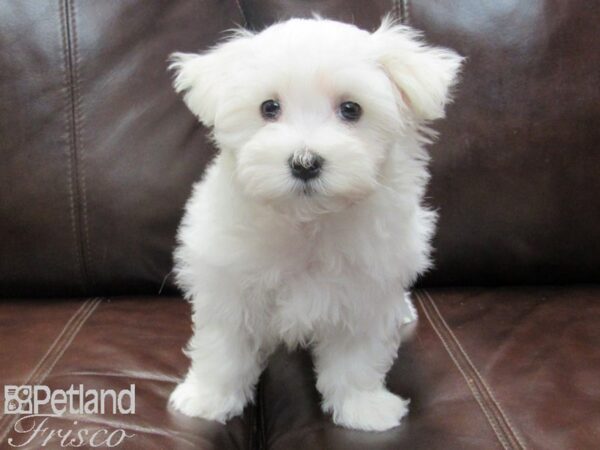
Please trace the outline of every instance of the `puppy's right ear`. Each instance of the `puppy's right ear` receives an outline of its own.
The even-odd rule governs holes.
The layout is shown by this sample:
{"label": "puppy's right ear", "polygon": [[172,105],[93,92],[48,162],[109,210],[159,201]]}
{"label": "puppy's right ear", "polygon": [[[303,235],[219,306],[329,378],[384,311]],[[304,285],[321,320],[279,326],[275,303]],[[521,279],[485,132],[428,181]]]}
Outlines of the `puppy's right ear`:
{"label": "puppy's right ear", "polygon": [[218,88],[217,83],[219,79],[218,56],[213,52],[205,54],[175,53],[169,58],[171,62],[169,69],[176,72],[173,84],[177,93],[184,93],[183,99],[188,107],[200,120],[205,125],[209,127],[213,126],[215,118],[218,98]]}
{"label": "puppy's right ear", "polygon": [[205,126],[212,127],[214,124],[221,93],[228,76],[236,70],[233,66],[237,63],[246,52],[246,44],[253,33],[241,29],[232,31],[229,39],[203,54],[181,53],[173,53],[169,59],[171,63],[169,69],[175,71],[174,86],[177,93],[184,93],[183,99],[187,106],[200,120]]}

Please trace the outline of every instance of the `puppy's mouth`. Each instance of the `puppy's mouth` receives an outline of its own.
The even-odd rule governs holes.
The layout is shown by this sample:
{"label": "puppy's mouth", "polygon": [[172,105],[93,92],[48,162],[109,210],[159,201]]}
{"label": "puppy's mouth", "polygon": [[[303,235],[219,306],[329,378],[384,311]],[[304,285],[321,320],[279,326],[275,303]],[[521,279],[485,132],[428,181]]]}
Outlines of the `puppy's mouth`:
{"label": "puppy's mouth", "polygon": [[314,180],[305,181],[296,183],[293,190],[294,194],[304,197],[312,197],[316,196],[321,193],[322,189],[321,182]]}
{"label": "puppy's mouth", "polygon": [[304,183],[306,184],[302,187],[302,194],[306,196],[313,196],[315,193],[315,189],[312,185],[308,184]]}

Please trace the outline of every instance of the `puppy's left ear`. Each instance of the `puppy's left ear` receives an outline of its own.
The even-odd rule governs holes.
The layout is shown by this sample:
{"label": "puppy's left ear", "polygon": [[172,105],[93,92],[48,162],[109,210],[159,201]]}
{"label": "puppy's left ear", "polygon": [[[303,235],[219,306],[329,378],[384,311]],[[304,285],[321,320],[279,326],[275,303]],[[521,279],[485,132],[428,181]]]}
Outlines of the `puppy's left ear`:
{"label": "puppy's left ear", "polygon": [[390,19],[386,18],[378,30],[373,33],[372,37],[374,41],[379,63],[400,93],[400,101],[408,106],[418,121],[429,121],[444,117],[446,104],[451,100],[451,91],[456,82],[464,58],[451,50],[443,48],[426,46],[422,41],[419,34],[410,28],[393,23]]}

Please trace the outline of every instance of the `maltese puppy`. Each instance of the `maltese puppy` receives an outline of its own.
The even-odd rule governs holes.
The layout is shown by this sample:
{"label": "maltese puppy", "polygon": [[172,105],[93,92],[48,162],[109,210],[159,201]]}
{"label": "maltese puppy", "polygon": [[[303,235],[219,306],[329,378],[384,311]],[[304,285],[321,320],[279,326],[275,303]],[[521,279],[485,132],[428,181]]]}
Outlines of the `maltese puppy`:
{"label": "maltese puppy", "polygon": [[386,390],[384,377],[394,361],[404,326],[417,318],[406,289],[430,264],[430,239],[434,230],[436,214],[422,204],[428,178],[426,145],[433,135],[426,124],[442,117],[463,58],[450,50],[426,46],[415,31],[386,19],[373,34],[348,24],[319,18],[288,20],[258,33],[237,29],[229,39],[203,54],[173,54],[176,91],[183,93],[186,105],[210,129],[220,152],[194,188],[179,230],[175,261],[176,282],[192,305],[194,333],[186,350],[192,366],[170,397],[171,406],[184,414],[223,422],[241,413],[247,403],[253,401],[254,387],[270,353],[281,341],[289,347],[302,346],[311,349],[323,408],[341,426],[365,430],[384,430],[398,425],[408,410],[408,401]]}

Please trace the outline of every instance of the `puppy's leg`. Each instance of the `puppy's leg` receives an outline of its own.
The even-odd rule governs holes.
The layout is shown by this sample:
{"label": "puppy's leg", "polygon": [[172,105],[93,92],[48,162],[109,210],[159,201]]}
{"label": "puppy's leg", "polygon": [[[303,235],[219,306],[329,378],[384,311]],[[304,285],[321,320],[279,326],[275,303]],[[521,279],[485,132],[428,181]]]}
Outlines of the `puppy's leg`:
{"label": "puppy's leg", "polygon": [[248,401],[252,401],[254,387],[260,374],[265,357],[258,338],[247,330],[242,323],[235,323],[235,321],[210,322],[204,321],[203,325],[198,325],[186,352],[192,361],[191,366],[184,381],[171,394],[170,403],[175,409],[187,415],[223,422],[241,413]]}
{"label": "puppy's leg", "polygon": [[395,357],[399,344],[398,331],[372,330],[376,334],[364,335],[355,335],[346,329],[338,329],[316,344],[314,348],[315,363],[317,374],[317,387],[323,396],[322,409],[333,414],[334,423],[345,427],[364,430],[381,431],[397,426],[402,418],[408,411],[409,401],[390,393],[384,386],[385,376]]}

